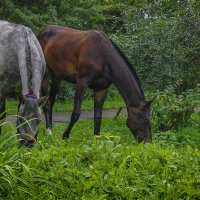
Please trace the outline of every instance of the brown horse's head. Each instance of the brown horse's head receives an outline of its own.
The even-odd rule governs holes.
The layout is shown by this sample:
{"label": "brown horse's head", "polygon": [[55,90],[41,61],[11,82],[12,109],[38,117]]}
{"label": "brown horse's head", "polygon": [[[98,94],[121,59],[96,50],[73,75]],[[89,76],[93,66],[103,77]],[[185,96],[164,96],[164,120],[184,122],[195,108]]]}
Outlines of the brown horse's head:
{"label": "brown horse's head", "polygon": [[151,128],[150,113],[150,107],[155,98],[154,97],[151,101],[147,101],[144,105],[138,108],[136,108],[130,107],[128,110],[128,114],[127,125],[130,129],[137,141],[140,142],[144,141],[145,142],[151,142],[152,140]]}

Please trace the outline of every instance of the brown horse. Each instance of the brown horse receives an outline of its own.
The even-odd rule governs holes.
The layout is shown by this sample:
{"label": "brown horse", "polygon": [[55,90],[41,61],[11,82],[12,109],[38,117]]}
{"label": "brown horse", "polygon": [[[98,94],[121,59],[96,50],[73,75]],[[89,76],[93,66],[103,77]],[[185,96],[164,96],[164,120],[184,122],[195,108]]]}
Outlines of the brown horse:
{"label": "brown horse", "polygon": [[[114,83],[121,94],[126,104],[128,114],[127,125],[139,142],[144,141],[151,142],[152,138],[151,134],[150,111],[150,107],[152,100],[146,102],[139,78],[135,70],[131,64],[115,43],[106,36],[103,32],[95,30],[83,31],[73,29],[60,26],[56,26],[50,25],[39,34],[38,39],[42,47],[51,77],[51,86],[49,94],[49,100],[44,108],[44,111],[46,119],[46,127],[51,130],[52,126],[52,108],[55,102],[55,98],[59,87],[60,81],[63,79],[76,85],[75,91],[74,106],[70,122],[62,137],[64,138],[68,138],[71,130],[76,121],[79,119],[81,106],[85,91],[89,86],[94,92],[94,134],[97,135],[100,133],[100,129],[102,114],[102,107],[107,94],[107,90],[111,83]],[[48,90],[48,74],[44,80],[42,90],[43,94],[47,96]]]}

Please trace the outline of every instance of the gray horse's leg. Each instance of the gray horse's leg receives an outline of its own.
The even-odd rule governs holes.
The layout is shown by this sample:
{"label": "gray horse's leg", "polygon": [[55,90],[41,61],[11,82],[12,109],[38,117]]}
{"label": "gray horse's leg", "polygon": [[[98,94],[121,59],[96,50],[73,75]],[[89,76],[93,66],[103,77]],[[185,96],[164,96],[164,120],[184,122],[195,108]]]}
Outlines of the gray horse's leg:
{"label": "gray horse's leg", "polygon": [[100,129],[102,116],[102,111],[104,102],[107,95],[107,89],[103,89],[105,90],[95,91],[94,94],[94,135],[98,135],[100,133]]}

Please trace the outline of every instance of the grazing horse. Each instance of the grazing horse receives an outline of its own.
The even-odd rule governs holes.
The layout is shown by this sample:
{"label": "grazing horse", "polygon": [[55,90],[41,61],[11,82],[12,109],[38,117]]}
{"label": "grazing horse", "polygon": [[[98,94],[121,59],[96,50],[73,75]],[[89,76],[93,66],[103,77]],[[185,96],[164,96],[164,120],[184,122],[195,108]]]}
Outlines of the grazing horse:
{"label": "grazing horse", "polygon": [[46,102],[46,97],[40,98],[39,97],[42,79],[46,69],[46,65],[43,53],[40,45],[37,39],[33,33],[30,29],[24,26],[15,24],[0,20],[0,115],[1,113],[0,122],[5,118],[5,107],[6,99],[10,92],[17,91],[21,91],[21,95],[19,99],[20,100],[18,108],[17,123],[17,130],[20,140],[21,145],[24,144],[27,146],[31,146],[35,141],[37,136],[38,130],[38,125],[40,121],[41,116],[41,112],[39,106]]}
{"label": "grazing horse", "polygon": [[[60,81],[63,79],[76,85],[75,90],[74,106],[70,122],[63,135],[63,139],[68,138],[71,130],[76,121],[79,119],[82,100],[87,87],[91,88],[94,92],[94,134],[97,135],[100,133],[100,129],[102,114],[102,109],[105,98],[106,98],[107,90],[111,83],[114,83],[122,96],[126,104],[128,114],[127,125],[139,142],[144,141],[151,142],[152,138],[151,134],[150,111],[150,106],[153,100],[149,101],[146,100],[142,89],[140,80],[135,70],[127,58],[122,52],[117,45],[102,32],[97,30],[81,31],[59,26],[50,25],[38,34],[38,39],[42,47],[49,71],[51,79],[51,86],[49,94],[49,99],[46,103],[44,110],[46,121],[46,127],[51,130],[52,126],[52,108],[55,102],[55,98],[58,91]],[[48,92],[48,76],[46,76],[42,85],[42,91],[45,96]]]}

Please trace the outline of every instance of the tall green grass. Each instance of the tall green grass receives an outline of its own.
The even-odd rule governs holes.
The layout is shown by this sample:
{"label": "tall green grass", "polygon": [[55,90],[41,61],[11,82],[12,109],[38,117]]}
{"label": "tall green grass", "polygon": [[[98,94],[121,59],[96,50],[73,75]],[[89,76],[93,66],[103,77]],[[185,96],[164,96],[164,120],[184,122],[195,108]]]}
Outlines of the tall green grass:
{"label": "tall green grass", "polygon": [[19,149],[12,136],[8,136],[5,132],[9,132],[10,128],[6,128],[0,139],[1,144],[9,144],[8,148],[2,151],[6,158],[10,157],[11,163],[8,158],[1,160],[1,169],[5,169],[5,160],[8,160],[7,164],[13,171],[0,176],[12,181],[10,185],[5,181],[0,193],[2,199],[29,199],[199,199],[200,191],[200,173],[199,169],[200,157],[199,140],[198,134],[200,130],[196,127],[187,127],[178,132],[172,132],[154,133],[154,144],[137,144],[132,135],[125,125],[125,117],[122,116],[116,119],[103,119],[102,128],[102,134],[98,137],[94,137],[92,131],[93,124],[92,120],[83,120],[78,122],[75,126],[69,139],[64,141],[61,138],[66,125],[64,124],[55,124],[52,138],[44,134],[45,126],[42,124],[40,128],[40,132],[37,144],[34,148],[30,149],[24,148]]}
{"label": "tall green grass", "polygon": [[32,189],[31,184],[28,183],[22,176],[23,173],[29,173],[29,169],[22,161],[21,157],[19,153],[20,152],[18,148],[18,141],[17,137],[14,133],[15,128],[10,124],[10,129],[14,131],[8,131],[3,133],[0,137],[0,183],[1,181],[0,190],[0,198],[6,198],[8,193],[13,195],[15,197],[20,197],[22,193],[26,193],[31,194]]}
{"label": "tall green grass", "polygon": [[24,196],[28,196],[31,198],[37,194],[36,188],[35,187],[35,183],[41,182],[45,182],[45,177],[41,176],[38,170],[32,166],[28,166],[25,160],[26,157],[33,156],[30,151],[26,148],[20,148],[19,143],[19,139],[16,133],[16,127],[11,123],[3,123],[3,121],[0,125],[4,124],[3,132],[0,136],[0,199],[22,199],[26,197]]}

